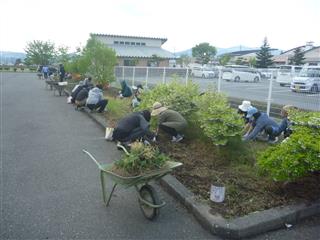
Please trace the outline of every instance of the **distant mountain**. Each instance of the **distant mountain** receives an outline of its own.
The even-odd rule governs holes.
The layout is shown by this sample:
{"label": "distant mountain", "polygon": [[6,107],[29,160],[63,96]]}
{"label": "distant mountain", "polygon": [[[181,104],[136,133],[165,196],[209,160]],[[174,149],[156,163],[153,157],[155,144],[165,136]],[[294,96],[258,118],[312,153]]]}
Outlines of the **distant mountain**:
{"label": "distant mountain", "polygon": [[22,60],[25,59],[26,55],[25,53],[17,52],[0,51],[0,64],[12,65],[15,64],[16,59],[20,59],[19,58]]}

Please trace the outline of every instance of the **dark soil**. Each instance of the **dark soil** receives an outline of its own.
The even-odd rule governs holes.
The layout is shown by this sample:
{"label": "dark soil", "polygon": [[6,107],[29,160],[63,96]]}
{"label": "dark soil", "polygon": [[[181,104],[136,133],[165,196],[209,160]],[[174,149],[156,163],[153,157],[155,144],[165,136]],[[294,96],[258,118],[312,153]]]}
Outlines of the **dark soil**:
{"label": "dark soil", "polygon": [[[179,143],[172,143],[167,135],[160,135],[157,144],[161,151],[167,154],[173,159],[184,164],[175,170],[173,175],[190,190],[201,200],[205,201],[211,206],[213,214],[219,213],[226,218],[245,215],[257,211],[265,210],[274,207],[303,202],[309,203],[320,198],[320,172],[316,172],[295,182],[288,183],[276,182],[266,176],[260,174],[256,166],[256,160],[257,152],[269,146],[264,143],[254,142],[245,144],[239,140],[232,141],[228,146],[220,147],[215,146],[208,140],[200,136],[195,137],[199,131],[196,126],[191,126],[189,134],[187,133],[185,139]],[[219,183],[225,186],[226,191],[225,199],[223,203],[215,203],[210,200],[210,185]],[[114,126],[117,120],[105,114],[107,120],[110,125]],[[115,94],[116,90],[111,93]]]}
{"label": "dark soil", "polygon": [[[174,176],[196,195],[201,199],[208,202],[212,209],[212,213],[218,213],[226,217],[242,216],[257,211],[269,209],[273,207],[302,202],[309,203],[320,198],[320,172],[316,172],[296,182],[286,183],[275,182],[265,176],[259,175],[254,163],[250,164],[251,159],[247,162],[241,163],[241,159],[235,159],[236,162],[226,159],[232,155],[229,148],[221,149],[209,143],[194,140],[186,139],[182,142],[177,144],[173,144],[167,139],[160,141],[161,149],[175,159],[183,163],[183,166],[179,168],[174,172]],[[223,203],[215,203],[210,200],[210,186],[218,183],[225,186],[226,190],[225,199]]]}

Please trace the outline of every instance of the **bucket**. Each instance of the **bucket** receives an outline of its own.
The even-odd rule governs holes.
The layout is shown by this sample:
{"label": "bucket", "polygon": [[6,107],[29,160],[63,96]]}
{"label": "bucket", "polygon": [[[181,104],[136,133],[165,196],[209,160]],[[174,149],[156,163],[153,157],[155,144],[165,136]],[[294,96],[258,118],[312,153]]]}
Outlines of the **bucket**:
{"label": "bucket", "polygon": [[211,201],[219,203],[224,201],[225,195],[225,187],[223,185],[219,184],[215,184],[213,185],[212,183],[210,191],[210,199]]}

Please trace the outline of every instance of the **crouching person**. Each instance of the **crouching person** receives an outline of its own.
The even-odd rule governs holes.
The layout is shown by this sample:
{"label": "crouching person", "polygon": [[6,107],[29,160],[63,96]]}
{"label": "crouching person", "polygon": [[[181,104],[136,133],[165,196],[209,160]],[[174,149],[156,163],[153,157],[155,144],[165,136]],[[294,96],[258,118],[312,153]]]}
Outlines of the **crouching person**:
{"label": "crouching person", "polygon": [[151,117],[150,111],[146,110],[141,111],[143,112],[135,112],[128,115],[120,120],[119,121],[113,133],[113,140],[117,141],[124,145],[127,145],[136,140],[143,138],[146,140],[150,140],[154,138],[154,134],[149,130],[150,124],[149,124]]}
{"label": "crouching person", "polygon": [[[254,107],[250,107],[247,112],[247,113],[246,117],[251,120],[252,120],[252,130],[250,133],[243,137],[244,142],[245,141],[254,140],[257,138],[258,134],[265,130],[267,126],[278,127],[278,124],[265,113],[259,111]],[[268,139],[269,143],[273,143],[276,141],[273,137],[269,135]]]}
{"label": "crouching person", "polygon": [[86,105],[86,101],[88,97],[88,89],[86,88],[82,88],[78,93],[76,96],[75,103],[76,107],[75,110],[77,110],[81,109]]}
{"label": "crouching person", "polygon": [[106,106],[108,102],[108,100],[103,98],[103,88],[101,84],[97,84],[96,87],[93,88],[89,91],[87,101],[86,99],[86,104],[87,106],[91,111],[96,110],[100,113],[104,112]]}
{"label": "crouching person", "polygon": [[289,137],[292,132],[291,128],[290,130],[291,123],[288,116],[288,112],[293,109],[297,109],[297,108],[291,105],[286,105],[282,108],[281,113],[282,120],[279,126],[273,126],[271,125],[267,126],[265,130],[266,132],[270,137],[270,138],[273,142],[277,142],[279,136],[283,133],[284,138]]}
{"label": "crouching person", "polygon": [[153,103],[153,111],[151,112],[151,116],[158,116],[158,125],[157,134],[159,130],[160,129],[168,134],[172,137],[172,142],[178,142],[182,140],[184,136],[180,133],[187,127],[187,122],[183,116],[179,113],[173,110],[168,109],[158,102]]}

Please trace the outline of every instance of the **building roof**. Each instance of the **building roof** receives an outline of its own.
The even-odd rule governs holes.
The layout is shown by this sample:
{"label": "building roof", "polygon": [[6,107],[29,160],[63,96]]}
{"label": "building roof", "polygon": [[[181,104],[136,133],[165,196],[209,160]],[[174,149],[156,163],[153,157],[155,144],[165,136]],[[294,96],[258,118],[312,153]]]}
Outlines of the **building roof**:
{"label": "building roof", "polygon": [[162,44],[164,44],[167,40],[167,38],[154,38],[150,37],[134,36],[118,35],[107,34],[103,34],[91,33],[91,35],[96,36],[108,37],[113,38],[117,38],[122,37],[126,38],[143,39],[160,40],[161,40]]}
{"label": "building roof", "polygon": [[125,57],[146,58],[150,58],[153,56],[151,55],[156,55],[159,57],[167,59],[172,59],[177,58],[172,53],[163,49],[159,47],[138,46],[118,45],[112,44],[114,45],[109,45],[107,46],[115,50],[117,57]]}
{"label": "building roof", "polygon": [[306,53],[317,49],[320,48],[320,46],[316,46],[312,48],[305,51],[304,50],[304,55]]}
{"label": "building roof", "polygon": [[[246,50],[238,51],[230,52],[222,54],[221,55],[221,56],[226,55],[228,55],[232,57],[241,56],[253,53],[257,53],[262,49],[255,49],[251,50]],[[279,49],[270,48],[272,49],[269,49],[269,51],[275,51]]]}

